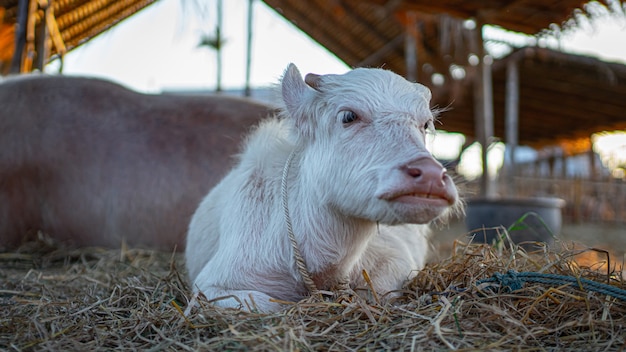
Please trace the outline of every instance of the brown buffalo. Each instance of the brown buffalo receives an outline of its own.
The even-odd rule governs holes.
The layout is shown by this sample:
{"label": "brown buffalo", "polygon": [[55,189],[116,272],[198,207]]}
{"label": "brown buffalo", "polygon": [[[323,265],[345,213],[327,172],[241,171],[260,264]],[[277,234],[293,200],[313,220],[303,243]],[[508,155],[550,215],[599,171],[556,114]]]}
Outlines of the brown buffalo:
{"label": "brown buffalo", "polygon": [[200,201],[233,165],[232,157],[239,149],[242,135],[271,111],[270,107],[239,98],[217,96],[144,95],[103,80],[66,77],[30,76],[9,79],[0,84],[0,250],[9,250],[41,231],[60,241],[80,246],[91,245],[117,247],[124,241],[131,246],[142,246],[161,249],[184,248],[184,238],[190,218]]}

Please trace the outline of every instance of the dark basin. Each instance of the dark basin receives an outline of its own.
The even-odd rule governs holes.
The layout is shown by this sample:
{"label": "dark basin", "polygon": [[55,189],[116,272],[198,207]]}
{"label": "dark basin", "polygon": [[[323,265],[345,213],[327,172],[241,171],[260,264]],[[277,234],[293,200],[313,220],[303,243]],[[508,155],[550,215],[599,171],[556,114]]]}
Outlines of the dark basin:
{"label": "dark basin", "polygon": [[[467,200],[465,227],[475,236],[475,241],[484,241],[491,244],[498,235],[498,229],[488,229],[503,226],[509,230],[510,237],[515,243],[528,242],[543,242],[551,244],[560,231],[562,222],[562,209],[565,205],[565,201],[559,198],[537,197],[527,198],[500,198],[492,199],[478,198]],[[500,229],[500,234],[504,233]]]}

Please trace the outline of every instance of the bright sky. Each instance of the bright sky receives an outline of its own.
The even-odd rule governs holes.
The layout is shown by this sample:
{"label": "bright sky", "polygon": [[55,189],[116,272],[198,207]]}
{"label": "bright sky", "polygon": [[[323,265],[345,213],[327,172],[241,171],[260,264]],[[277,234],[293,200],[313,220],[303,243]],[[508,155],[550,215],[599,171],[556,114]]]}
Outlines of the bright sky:
{"label": "bright sky", "polygon": [[[216,23],[215,12],[215,0],[207,1],[204,10],[193,7],[190,0],[159,0],[159,1],[68,54],[64,63],[64,74],[96,76],[114,80],[138,91],[158,93],[163,90],[182,89],[214,89],[216,82],[216,53],[208,48],[197,46],[202,34],[213,34]],[[276,83],[289,62],[295,63],[303,74],[311,72],[322,74],[346,72],[349,68],[332,54],[290,24],[259,0],[254,0],[254,25],[251,82],[253,87],[267,86]],[[565,33],[559,42],[551,41],[550,45],[559,45],[563,50],[596,56],[606,60],[626,63],[626,21],[625,17],[607,16],[595,23],[583,23],[580,29]],[[245,81],[245,65],[247,13],[248,0],[228,0],[224,2],[224,16],[222,32],[226,42],[223,48],[223,73],[222,84],[224,88],[242,88]],[[626,138],[623,137],[606,148],[619,151],[616,157],[626,159]],[[466,164],[470,167],[480,165],[480,161],[467,157]],[[501,162],[500,148],[496,148],[494,159],[500,160],[491,164],[498,166]],[[436,140],[431,143],[435,151],[451,149],[438,147],[441,142]],[[58,67],[58,63],[53,63],[46,70],[53,73]],[[194,12],[206,12],[204,23]],[[466,171],[469,175],[481,172],[475,169]],[[486,35],[499,35],[491,29]],[[471,151],[475,155],[479,155],[479,151]]]}
{"label": "bright sky", "polygon": [[[209,17],[207,24],[200,23],[189,0],[161,0],[128,19],[67,55],[64,64],[64,73],[102,76],[117,81],[137,90],[148,92],[158,92],[163,89],[182,88],[214,89],[216,82],[216,55],[214,51],[197,45],[203,33],[213,34],[217,19]],[[276,83],[289,63],[295,63],[303,74],[308,72],[327,73],[344,73],[349,68],[329,52],[301,32],[260,1],[256,0],[254,6],[253,60],[251,82],[253,86],[265,86]],[[224,27],[222,31],[226,41],[223,51],[223,88],[242,88],[245,81],[245,63],[247,16],[247,0],[224,0]],[[215,1],[207,1],[211,6],[209,14],[214,14]],[[56,65],[47,70],[53,71]]]}

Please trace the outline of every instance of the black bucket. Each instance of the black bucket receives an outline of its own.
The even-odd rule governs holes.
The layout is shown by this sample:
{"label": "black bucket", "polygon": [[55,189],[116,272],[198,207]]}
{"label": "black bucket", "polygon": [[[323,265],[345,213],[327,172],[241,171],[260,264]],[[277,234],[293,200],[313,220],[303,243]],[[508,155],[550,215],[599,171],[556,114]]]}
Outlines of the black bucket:
{"label": "black bucket", "polygon": [[552,245],[555,236],[560,233],[562,222],[562,209],[565,205],[565,201],[559,198],[537,197],[527,198],[501,198],[491,199],[479,198],[467,200],[466,217],[466,227],[474,237],[474,241],[479,242],[493,243],[498,237],[504,234],[501,226],[508,230],[509,236],[514,243],[531,242],[544,242]]}

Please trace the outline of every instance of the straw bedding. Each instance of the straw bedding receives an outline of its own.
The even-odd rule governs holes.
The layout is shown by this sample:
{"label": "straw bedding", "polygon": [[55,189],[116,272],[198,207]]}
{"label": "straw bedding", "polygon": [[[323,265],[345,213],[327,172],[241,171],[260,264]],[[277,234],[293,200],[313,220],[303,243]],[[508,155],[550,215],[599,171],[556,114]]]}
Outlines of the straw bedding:
{"label": "straw bedding", "polygon": [[0,350],[105,350],[114,349],[141,350],[325,350],[334,351],[357,350],[541,350],[620,351],[626,347],[626,302],[600,293],[588,292],[572,286],[552,286],[528,283],[521,289],[511,292],[477,283],[495,273],[509,270],[551,273],[590,279],[626,290],[623,276],[613,266],[607,271],[606,262],[584,267],[576,262],[577,253],[587,252],[560,242],[552,249],[540,247],[534,252],[526,252],[513,246],[493,246],[455,242],[452,254],[449,258],[431,263],[410,282],[397,298],[389,300],[372,294],[365,288],[356,295],[346,292],[338,296],[314,297],[291,305],[283,312],[272,314],[250,313],[236,310],[215,308],[201,296],[194,296],[187,283],[181,255],[137,249],[108,250],[99,248],[72,249],[40,241],[26,244],[16,253],[0,253]]}

